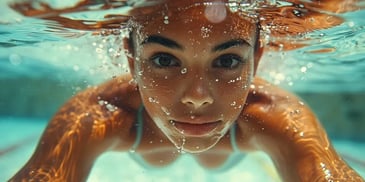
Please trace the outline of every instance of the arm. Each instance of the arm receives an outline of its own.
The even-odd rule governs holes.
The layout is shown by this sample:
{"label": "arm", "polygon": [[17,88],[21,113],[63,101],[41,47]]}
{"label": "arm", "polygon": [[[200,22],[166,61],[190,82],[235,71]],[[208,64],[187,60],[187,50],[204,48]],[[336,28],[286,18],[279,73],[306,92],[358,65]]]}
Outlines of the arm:
{"label": "arm", "polygon": [[310,109],[301,101],[296,96],[257,78],[254,82],[255,88],[253,88],[248,98],[248,103],[244,110],[241,120],[240,125],[244,133],[249,133],[250,137],[250,145],[256,149],[265,151],[272,159],[279,173],[284,181],[359,181],[363,181],[361,177],[343,161],[343,160],[335,151],[325,131],[316,117]]}
{"label": "arm", "polygon": [[[53,118],[50,122],[42,136],[35,152],[31,158],[27,163],[10,181],[28,181],[31,179],[35,181],[85,181],[91,169],[93,163],[99,154],[119,143],[121,139],[130,137],[129,132],[133,118],[123,109],[113,106],[113,112],[106,105],[99,103],[103,98],[111,95],[102,95],[103,89],[112,88],[110,84],[97,88],[91,88],[77,95],[65,104]],[[121,145],[129,146],[128,142]]]}

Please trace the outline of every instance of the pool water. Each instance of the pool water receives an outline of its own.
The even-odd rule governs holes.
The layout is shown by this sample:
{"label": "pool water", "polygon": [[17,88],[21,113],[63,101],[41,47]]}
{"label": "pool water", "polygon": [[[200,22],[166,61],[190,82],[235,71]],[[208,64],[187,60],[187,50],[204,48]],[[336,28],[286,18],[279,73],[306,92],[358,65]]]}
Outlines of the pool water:
{"label": "pool water", "polygon": [[[94,34],[96,30],[80,30],[62,26],[56,21],[25,16],[8,7],[13,1],[5,0],[0,2],[0,166],[0,181],[5,181],[24,165],[32,153],[48,121],[61,105],[74,94],[89,86],[97,84],[128,71],[126,60],[120,53],[121,40],[119,35],[102,36]],[[365,83],[365,22],[365,1],[352,2],[341,6],[349,11],[328,12],[343,18],[344,22],[331,28],[315,30],[289,39],[296,38],[295,43],[307,45],[299,48],[287,50],[276,50],[268,48],[259,68],[258,74],[268,80],[299,95],[311,106],[325,127],[337,150],[351,166],[365,178],[365,134]],[[123,181],[269,181],[280,181],[268,156],[259,152],[250,154],[230,170],[216,173],[203,169],[188,155],[184,155],[168,168],[150,171],[140,166],[125,153],[109,152],[98,158],[87,181],[113,181],[123,179]],[[116,14],[127,9],[123,7],[109,9],[96,9],[104,2],[96,1],[93,7],[94,11],[66,13],[62,16],[74,19],[102,21],[105,14]],[[43,0],[56,8],[68,7],[77,4],[77,0]],[[284,1],[274,1],[279,4]]]}

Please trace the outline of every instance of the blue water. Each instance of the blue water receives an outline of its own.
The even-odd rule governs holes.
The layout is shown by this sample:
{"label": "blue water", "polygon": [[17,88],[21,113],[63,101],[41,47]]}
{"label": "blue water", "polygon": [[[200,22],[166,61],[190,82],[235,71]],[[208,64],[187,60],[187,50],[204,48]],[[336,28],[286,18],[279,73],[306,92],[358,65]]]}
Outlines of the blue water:
{"label": "blue water", "polygon": [[[125,58],[116,58],[120,43],[116,36],[94,36],[91,32],[61,27],[55,22],[26,17],[9,8],[7,4],[11,0],[2,0],[0,4],[0,139],[0,181],[4,181],[17,171],[27,160],[31,154],[47,122],[55,111],[71,96],[84,88],[101,82],[128,71]],[[365,159],[361,151],[365,151],[365,109],[365,18],[365,9],[337,15],[347,20],[340,25],[328,29],[311,32],[304,35],[296,42],[310,44],[305,47],[289,51],[268,51],[263,58],[258,74],[272,82],[296,93],[304,98],[314,110],[323,123],[340,154],[365,178]],[[161,172],[152,172],[146,171],[128,158],[127,154],[107,153],[98,160],[88,181],[112,181],[116,179],[127,178],[131,181],[220,181],[229,179],[232,181],[278,181],[277,176],[270,160],[263,153],[253,154],[230,171],[224,174],[208,174],[189,157],[184,157],[168,169]],[[65,16],[81,19],[102,20],[104,14],[110,14],[125,10],[117,9],[69,14]],[[55,7],[65,7],[74,4],[78,1],[68,0],[48,0]],[[332,50],[328,52],[316,53],[321,49]],[[358,5],[364,7],[365,1],[359,1]],[[122,167],[128,162],[128,172]],[[190,166],[188,171],[185,166]]]}

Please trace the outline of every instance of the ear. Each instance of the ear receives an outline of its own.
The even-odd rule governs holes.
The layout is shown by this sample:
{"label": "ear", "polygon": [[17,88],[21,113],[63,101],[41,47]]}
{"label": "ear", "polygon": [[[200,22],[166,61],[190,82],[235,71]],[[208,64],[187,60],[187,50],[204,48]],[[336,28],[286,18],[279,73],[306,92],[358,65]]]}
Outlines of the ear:
{"label": "ear", "polygon": [[135,64],[134,58],[134,54],[133,45],[131,45],[131,43],[130,38],[123,38],[123,47],[125,51],[125,55],[126,55],[130,71],[131,74],[134,79],[135,73],[135,67],[134,62]]}

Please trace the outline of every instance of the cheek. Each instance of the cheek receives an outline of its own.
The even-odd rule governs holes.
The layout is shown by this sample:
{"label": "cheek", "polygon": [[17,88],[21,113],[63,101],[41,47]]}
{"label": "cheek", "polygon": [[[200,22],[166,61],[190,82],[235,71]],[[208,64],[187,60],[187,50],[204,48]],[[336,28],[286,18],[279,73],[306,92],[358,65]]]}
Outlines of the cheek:
{"label": "cheek", "polygon": [[247,96],[249,91],[249,87],[251,83],[252,76],[250,76],[250,70],[246,70],[237,75],[227,78],[229,79],[221,79],[216,85],[216,93],[214,94],[216,98],[215,99],[221,107],[224,107],[225,111],[226,114],[230,113],[230,115],[238,115],[241,111],[246,101]]}
{"label": "cheek", "polygon": [[227,107],[227,109],[239,110],[243,108],[244,103],[245,103],[248,92],[248,86],[246,90],[246,83],[242,82],[236,82],[234,83],[220,84],[219,93],[216,94],[216,97],[220,97],[215,99],[216,100],[220,101],[220,105]]}
{"label": "cheek", "polygon": [[174,85],[167,79],[154,77],[148,74],[142,74],[140,77],[138,84],[139,84],[139,88],[143,102],[145,107],[153,118],[160,118],[169,117],[171,113],[171,108],[173,107],[174,99],[176,100],[176,95],[173,90],[171,85]]}

